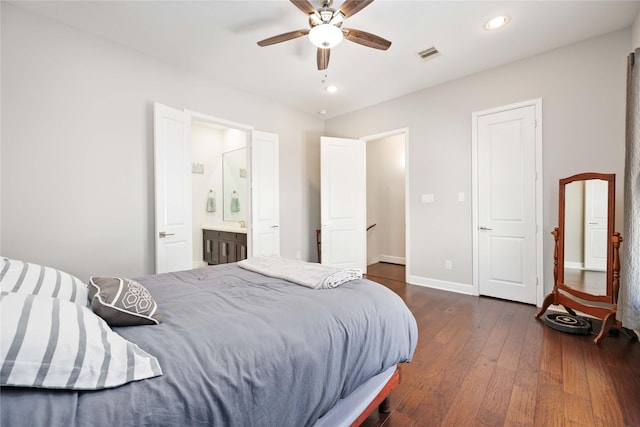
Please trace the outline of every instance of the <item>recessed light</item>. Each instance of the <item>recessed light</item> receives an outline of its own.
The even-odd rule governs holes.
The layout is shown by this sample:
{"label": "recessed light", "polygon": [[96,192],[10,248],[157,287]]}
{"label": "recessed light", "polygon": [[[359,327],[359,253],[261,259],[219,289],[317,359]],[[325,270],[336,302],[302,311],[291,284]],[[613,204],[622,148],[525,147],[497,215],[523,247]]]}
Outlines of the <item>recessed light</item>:
{"label": "recessed light", "polygon": [[489,31],[492,31],[500,28],[506,25],[509,21],[509,17],[503,15],[501,16],[497,16],[491,19],[485,23],[485,29]]}
{"label": "recessed light", "polygon": [[318,111],[318,114],[321,115],[326,115],[327,111],[323,109],[323,110]]}

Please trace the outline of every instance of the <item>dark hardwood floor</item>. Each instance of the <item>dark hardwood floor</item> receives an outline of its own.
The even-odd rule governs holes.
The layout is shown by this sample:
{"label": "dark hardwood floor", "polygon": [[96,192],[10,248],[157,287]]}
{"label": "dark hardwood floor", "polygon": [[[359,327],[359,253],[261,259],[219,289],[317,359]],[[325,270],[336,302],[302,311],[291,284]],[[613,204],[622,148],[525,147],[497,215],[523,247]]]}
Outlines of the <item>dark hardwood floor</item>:
{"label": "dark hardwood floor", "polygon": [[401,383],[391,395],[391,414],[380,414],[376,411],[361,425],[390,427],[409,426],[580,426],[633,426],[640,427],[640,343],[623,334],[606,337],[598,347],[592,341],[593,337],[568,334],[554,330],[534,318],[536,311],[534,306],[490,298],[469,296],[405,284],[404,266],[389,264],[375,264],[368,269],[367,277],[387,286],[403,298],[416,318],[419,331],[419,341],[412,363],[402,364]]}

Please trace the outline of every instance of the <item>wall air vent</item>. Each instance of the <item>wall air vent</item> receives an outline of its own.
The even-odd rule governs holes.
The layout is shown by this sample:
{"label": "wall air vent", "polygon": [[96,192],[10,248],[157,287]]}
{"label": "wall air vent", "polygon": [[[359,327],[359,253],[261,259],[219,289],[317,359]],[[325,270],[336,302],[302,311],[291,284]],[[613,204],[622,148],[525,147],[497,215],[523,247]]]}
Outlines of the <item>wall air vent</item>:
{"label": "wall air vent", "polygon": [[439,53],[438,49],[434,46],[433,46],[429,48],[421,51],[417,53],[417,56],[423,61],[424,61],[437,55],[439,55]]}

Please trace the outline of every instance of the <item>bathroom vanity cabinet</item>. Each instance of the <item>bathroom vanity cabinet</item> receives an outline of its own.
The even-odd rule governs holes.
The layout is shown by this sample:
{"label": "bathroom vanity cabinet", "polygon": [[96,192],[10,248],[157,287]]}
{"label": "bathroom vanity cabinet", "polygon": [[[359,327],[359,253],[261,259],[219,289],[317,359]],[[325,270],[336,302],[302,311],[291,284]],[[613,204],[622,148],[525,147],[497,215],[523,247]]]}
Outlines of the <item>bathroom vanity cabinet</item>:
{"label": "bathroom vanity cabinet", "polygon": [[203,261],[210,265],[222,264],[236,262],[247,258],[247,233],[242,233],[207,229],[203,229]]}

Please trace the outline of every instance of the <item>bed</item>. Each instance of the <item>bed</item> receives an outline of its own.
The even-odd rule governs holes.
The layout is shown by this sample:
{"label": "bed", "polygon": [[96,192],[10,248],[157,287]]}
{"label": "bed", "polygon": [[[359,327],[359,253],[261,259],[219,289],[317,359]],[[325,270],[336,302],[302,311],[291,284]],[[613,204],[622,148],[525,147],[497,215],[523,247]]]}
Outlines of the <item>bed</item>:
{"label": "bed", "polygon": [[[417,343],[416,321],[403,301],[394,293],[381,285],[366,279],[351,280],[332,289],[312,289],[241,268],[235,263],[172,273],[142,277],[134,280],[145,288],[157,304],[156,317],[162,316],[159,324],[111,327],[114,333],[128,342],[122,358],[140,361],[141,369],[124,368],[123,373],[132,379],[117,387],[104,372],[94,379],[104,386],[70,389],[45,387],[4,386],[0,391],[0,425],[7,426],[335,426],[356,424],[383,399],[398,382],[397,364],[410,361]],[[3,313],[3,344],[10,329],[20,329],[4,319],[8,298],[41,298],[37,296],[16,296],[18,292],[31,293],[29,286],[11,290],[3,284],[2,293]],[[71,302],[77,312],[88,317],[83,323],[92,325],[94,320],[79,287]],[[86,333],[85,340],[100,334],[103,342],[109,331],[97,320],[96,333]],[[135,380],[138,372],[146,373],[146,379]],[[56,299],[47,294],[42,303]],[[12,349],[3,348],[3,358]],[[36,278],[49,275],[42,270]],[[50,327],[44,321],[41,330]]]}

